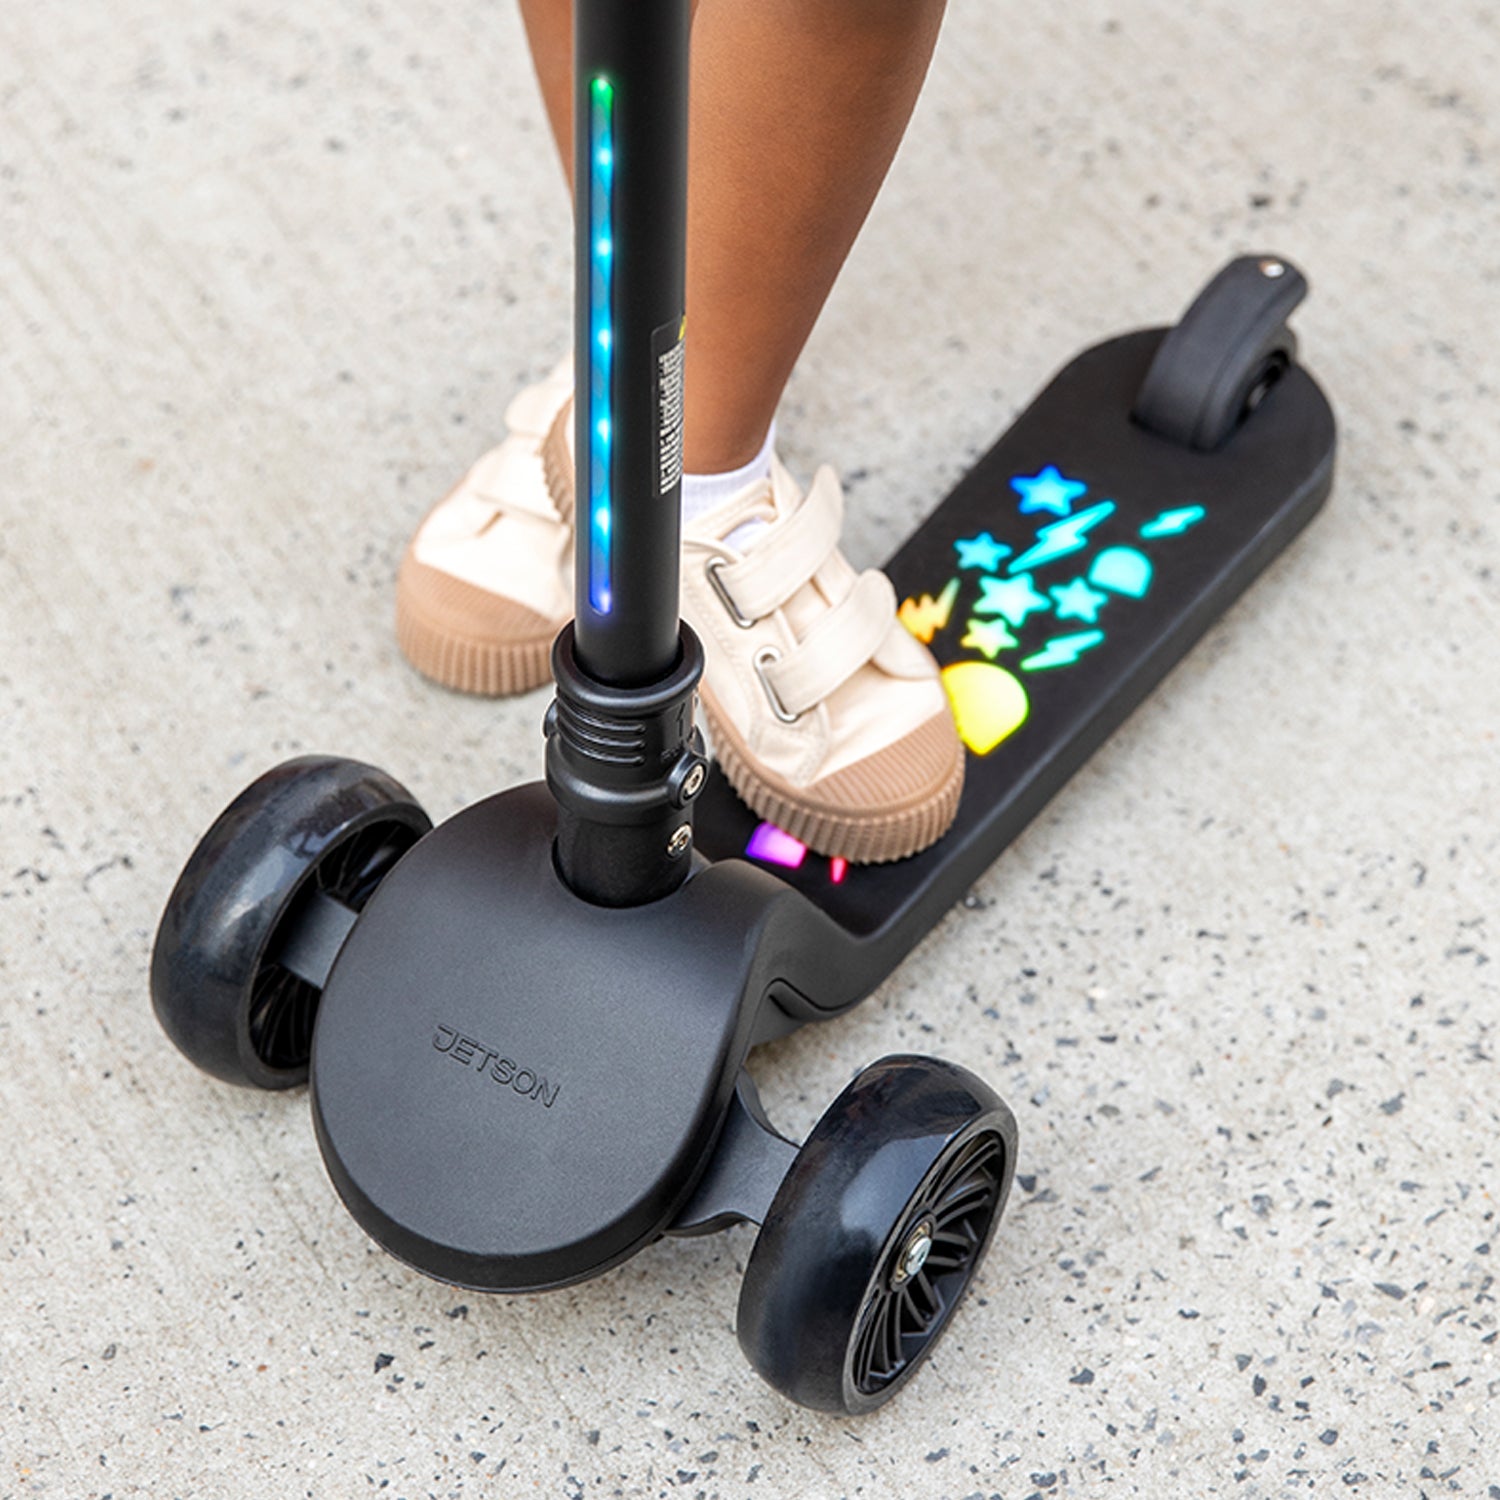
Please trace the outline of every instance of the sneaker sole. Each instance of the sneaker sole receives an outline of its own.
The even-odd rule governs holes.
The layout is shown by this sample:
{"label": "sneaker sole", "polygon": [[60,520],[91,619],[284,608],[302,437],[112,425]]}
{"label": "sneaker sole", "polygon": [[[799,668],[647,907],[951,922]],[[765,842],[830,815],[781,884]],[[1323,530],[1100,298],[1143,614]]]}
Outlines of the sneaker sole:
{"label": "sneaker sole", "polygon": [[396,635],[401,652],[419,672],[449,689],[492,698],[532,691],[550,680],[550,650],[562,622],[549,622],[533,611],[418,562],[409,550],[402,561],[396,587]]}
{"label": "sneaker sole", "polygon": [[[816,789],[798,789],[756,763],[739,733],[719,708],[706,684],[699,694],[720,768],[743,801],[760,817],[777,825],[817,853],[859,864],[885,863],[910,856],[934,844],[954,822],[962,791],[966,761],[964,749],[945,716],[936,716],[889,749],[899,754],[902,746],[917,755],[937,749],[936,739],[953,746],[953,762],[939,785],[922,793],[892,802],[892,793],[900,790],[893,777],[868,761],[829,778],[836,799],[818,796]],[[883,803],[889,804],[876,813],[860,809]]]}

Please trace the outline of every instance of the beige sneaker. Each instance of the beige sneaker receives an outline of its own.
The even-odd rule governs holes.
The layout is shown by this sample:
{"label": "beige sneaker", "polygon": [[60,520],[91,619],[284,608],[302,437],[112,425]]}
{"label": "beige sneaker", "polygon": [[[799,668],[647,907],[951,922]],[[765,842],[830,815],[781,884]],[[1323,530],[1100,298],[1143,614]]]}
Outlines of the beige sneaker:
{"label": "beige sneaker", "polygon": [[[879,571],[856,574],[838,551],[843,495],[832,469],[823,468],[805,496],[777,461],[772,475],[683,528],[682,613],[702,639],[708,660],[700,696],[717,757],[729,781],[751,808],[819,852],[863,864],[902,858],[936,841],[953,821],[963,784],[964,755],[934,660],[897,621],[893,588]],[[548,680],[550,644],[572,612],[574,487],[570,364],[565,360],[546,380],[520,393],[507,412],[508,433],[425,518],[403,557],[397,584],[397,633],[402,651],[419,670],[450,688],[493,696],[530,690]]]}
{"label": "beige sneaker", "polygon": [[856,574],[837,548],[842,524],[842,492],[832,469],[823,467],[805,497],[778,460],[770,477],[683,527],[682,613],[703,640],[707,661],[701,697],[717,760],[733,787],[754,811],[819,852],[863,864],[898,859],[928,847],[948,829],[956,813],[964,778],[964,755],[934,658],[898,623],[893,586],[878,570]]}
{"label": "beige sneaker", "polygon": [[407,548],[399,570],[396,595],[397,638],[402,651],[419,671],[448,687],[485,695],[511,694],[532,689],[549,680],[551,642],[572,613],[573,561],[572,368],[566,358],[545,380],[520,392],[506,412],[508,435],[500,445],[479,459],[455,489],[429,512]]}

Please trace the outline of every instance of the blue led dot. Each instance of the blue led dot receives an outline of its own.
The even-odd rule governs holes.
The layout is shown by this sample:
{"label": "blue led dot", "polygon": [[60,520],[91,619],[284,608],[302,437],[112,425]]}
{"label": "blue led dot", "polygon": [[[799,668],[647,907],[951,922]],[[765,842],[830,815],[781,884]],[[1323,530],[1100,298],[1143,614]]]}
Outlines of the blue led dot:
{"label": "blue led dot", "polygon": [[601,442],[608,443],[610,436],[610,422],[606,419],[600,419],[596,425],[596,430]]}
{"label": "blue led dot", "polygon": [[602,349],[607,350],[611,347],[612,341],[611,331],[608,329],[600,329],[596,337],[598,345]]}
{"label": "blue led dot", "polygon": [[608,258],[612,253],[612,241],[606,238],[602,238],[596,241],[595,248],[596,255],[601,258]]}

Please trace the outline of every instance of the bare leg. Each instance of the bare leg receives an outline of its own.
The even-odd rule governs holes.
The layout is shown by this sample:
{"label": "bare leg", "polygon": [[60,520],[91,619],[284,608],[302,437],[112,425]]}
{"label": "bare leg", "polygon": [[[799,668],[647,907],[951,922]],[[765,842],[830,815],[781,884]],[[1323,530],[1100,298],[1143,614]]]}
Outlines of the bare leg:
{"label": "bare leg", "polygon": [[[727,778],[751,808],[818,852],[863,863],[902,858],[931,843],[950,826],[960,800],[966,760],[935,660],[902,628],[885,588],[870,588],[840,556],[807,544],[778,553],[769,543],[778,526],[802,514],[825,526],[839,501],[837,478],[823,471],[807,492],[760,456],[784,386],[900,143],[931,57],[945,0],[688,0],[694,10],[688,140],[686,413],[680,614],[705,646],[701,701]],[[553,462],[572,385],[563,368],[510,406],[507,438],[428,513],[405,554],[397,584],[397,634],[404,652],[423,672],[452,687],[493,695],[524,691],[546,681],[551,642],[571,615],[573,584],[566,562],[572,543],[565,462]],[[548,113],[566,171],[572,159],[572,9],[570,0],[520,0]],[[729,627],[713,564],[756,557],[782,565],[783,601]],[[799,647],[836,615],[816,652]]]}
{"label": "bare leg", "polygon": [[[941,22],[945,0],[703,0],[694,10],[689,146],[685,465],[691,473],[717,473],[747,462],[759,449],[789,375],[894,157],[920,90]],[[571,6],[568,0],[520,0],[547,111],[566,169],[571,167]]]}

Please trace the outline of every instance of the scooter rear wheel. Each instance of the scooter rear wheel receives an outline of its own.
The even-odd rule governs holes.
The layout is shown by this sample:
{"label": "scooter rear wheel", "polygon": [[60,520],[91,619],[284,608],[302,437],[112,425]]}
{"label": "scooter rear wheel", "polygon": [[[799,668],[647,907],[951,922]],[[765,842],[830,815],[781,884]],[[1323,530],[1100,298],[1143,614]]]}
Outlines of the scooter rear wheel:
{"label": "scooter rear wheel", "polygon": [[191,855],[168,900],[156,937],[151,966],[152,1002],[163,1029],[192,1063],[227,1082],[267,1089],[289,1088],[306,1080],[320,986],[282,962],[287,945],[321,897],[357,914],[396,862],[433,825],[424,811],[392,776],[369,765],[335,756],[306,756],[285,762],[253,781],[217,819]]}
{"label": "scooter rear wheel", "polygon": [[748,1360],[769,1383],[801,1405],[852,1415],[871,1411],[893,1397],[933,1349],[972,1279],[1001,1217],[1014,1173],[1017,1128],[1011,1111],[980,1079],[958,1066],[923,1056],[886,1057],[862,1071],[822,1117],[786,1173],[749,1259],[739,1305],[738,1336]]}
{"label": "scooter rear wheel", "polygon": [[1132,414],[1138,423],[1182,446],[1208,453],[1222,446],[1296,360],[1297,340],[1285,321],[1307,294],[1307,281],[1292,264],[1273,256],[1242,256],[1227,264],[1205,287],[1161,343],[1139,391]]}

